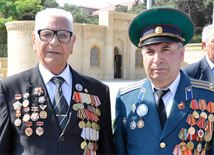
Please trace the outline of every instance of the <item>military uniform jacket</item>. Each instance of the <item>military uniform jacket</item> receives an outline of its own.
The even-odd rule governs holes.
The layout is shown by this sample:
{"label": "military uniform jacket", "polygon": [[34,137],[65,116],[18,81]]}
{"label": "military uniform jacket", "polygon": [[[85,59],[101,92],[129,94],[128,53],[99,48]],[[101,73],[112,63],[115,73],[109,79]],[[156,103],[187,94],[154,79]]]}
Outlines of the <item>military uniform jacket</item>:
{"label": "military uniform jacket", "polygon": [[[97,122],[100,126],[99,133],[99,140],[97,141],[98,147],[97,154],[109,154],[113,153],[113,143],[111,123],[109,88],[100,82],[92,78],[79,74],[70,67],[70,70],[72,74],[73,86],[72,90],[69,119],[65,128],[61,133],[54,110],[41,76],[38,65],[37,67],[7,78],[0,81],[0,154],[27,154],[25,155],[36,154],[83,154],[83,150],[80,146],[84,140],[81,136],[82,129],[77,124],[82,120],[76,116],[78,112],[71,107],[75,104],[73,97],[74,91],[93,95],[98,97],[100,101],[99,109],[101,113]],[[37,121],[28,120],[33,124],[29,124],[22,121],[26,112],[32,116],[33,111],[32,107],[34,107],[35,112],[47,111],[47,118],[43,119],[39,117]],[[29,109],[27,110],[22,106],[19,111],[14,109],[14,103],[18,101],[23,103],[25,93],[29,93]],[[47,106],[43,111],[40,107],[41,104],[38,100],[43,94],[46,101],[42,104]],[[36,133],[36,129],[40,126],[44,130],[42,135],[40,136]],[[45,91],[40,94],[35,95],[35,88],[41,88]],[[26,130],[29,126],[33,132],[31,136],[26,136]],[[17,126],[15,125],[15,121],[18,117],[21,121],[21,125]],[[17,94],[21,95],[21,99],[18,99]],[[43,122],[43,124],[38,124],[38,122]],[[41,135],[42,130],[39,130]],[[90,141],[86,140],[87,144]]]}
{"label": "military uniform jacket", "polygon": [[[157,109],[152,89],[150,80],[147,78],[143,80],[124,88],[120,89],[117,96],[116,101],[116,117],[114,123],[114,138],[116,153],[121,154],[179,154],[179,145],[182,141],[188,144],[190,136],[188,133],[188,129],[192,126],[187,123],[188,117],[193,115],[193,111],[190,107],[192,101],[197,101],[197,104],[200,99],[206,100],[206,106],[210,100],[214,103],[213,85],[207,82],[200,81],[187,77],[181,70],[181,79],[176,92],[171,110],[163,130],[161,126]],[[201,127],[199,128],[196,123],[200,122],[198,118],[193,126],[195,130],[195,139],[190,141],[194,142],[194,147],[192,150],[192,154],[196,148],[199,142],[200,141],[202,150],[206,145],[206,147],[211,146],[210,150],[205,152],[212,154],[214,153],[214,147],[213,140],[209,141],[205,146],[205,141],[201,139],[196,141],[197,136],[197,132],[201,129],[208,132],[207,128]],[[148,106],[148,111],[146,115],[140,118],[136,112],[138,107],[142,104]],[[202,110],[197,109],[196,111],[200,114]],[[209,111],[205,110],[204,111],[209,116]],[[145,123],[137,124],[141,120]],[[183,146],[184,149],[187,146]],[[213,133],[213,131],[209,131]]]}

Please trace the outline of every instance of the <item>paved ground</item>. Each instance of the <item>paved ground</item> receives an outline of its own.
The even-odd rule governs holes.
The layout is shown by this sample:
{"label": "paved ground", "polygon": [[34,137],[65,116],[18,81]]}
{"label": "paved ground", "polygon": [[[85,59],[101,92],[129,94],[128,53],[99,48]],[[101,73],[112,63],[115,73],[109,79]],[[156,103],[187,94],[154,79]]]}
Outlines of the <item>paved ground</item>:
{"label": "paved ground", "polygon": [[109,86],[110,90],[111,105],[111,109],[112,119],[116,118],[115,117],[115,102],[117,93],[119,89],[120,88],[135,82],[139,80],[119,80],[115,79],[117,80],[107,81],[101,81],[104,83]]}

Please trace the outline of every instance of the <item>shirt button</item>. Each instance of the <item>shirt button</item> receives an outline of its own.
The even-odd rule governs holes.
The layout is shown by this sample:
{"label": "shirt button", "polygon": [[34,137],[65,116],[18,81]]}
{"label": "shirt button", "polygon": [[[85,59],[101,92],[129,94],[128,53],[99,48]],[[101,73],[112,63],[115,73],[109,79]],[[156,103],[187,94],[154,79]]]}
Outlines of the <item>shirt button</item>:
{"label": "shirt button", "polygon": [[63,141],[66,139],[64,137],[60,137],[60,141],[64,142]]}
{"label": "shirt button", "polygon": [[165,148],[166,146],[167,145],[163,142],[161,142],[160,145],[161,148]]}

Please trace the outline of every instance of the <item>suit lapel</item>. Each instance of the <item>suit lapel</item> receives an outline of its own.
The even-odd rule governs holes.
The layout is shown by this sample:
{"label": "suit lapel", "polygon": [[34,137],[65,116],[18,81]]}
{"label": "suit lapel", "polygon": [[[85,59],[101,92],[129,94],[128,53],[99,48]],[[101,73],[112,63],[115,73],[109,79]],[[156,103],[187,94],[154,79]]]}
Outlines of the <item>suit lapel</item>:
{"label": "suit lapel", "polygon": [[29,84],[26,91],[29,92],[33,104],[34,103],[38,103],[38,97],[34,95],[33,94],[34,89],[37,87],[41,87],[44,91],[44,95],[46,99],[47,107],[45,110],[47,113],[47,120],[58,132],[62,132],[60,130],[60,128],[57,122],[57,117],[56,119],[55,113],[53,109],[52,103],[51,102],[45,85],[42,79],[41,74],[40,74],[38,65],[33,69],[31,70],[31,74],[29,76],[27,80],[29,83]]}
{"label": "suit lapel", "polygon": [[201,61],[201,70],[203,70],[203,71],[202,75],[203,73],[202,77],[203,76],[202,80],[209,81],[212,83],[214,83],[214,78],[212,72],[208,63],[206,59],[206,57],[204,57]]}
{"label": "suit lapel", "polygon": [[148,78],[146,78],[146,79],[142,86],[141,90],[144,89],[146,90],[142,103],[139,101],[138,100],[138,105],[137,103],[136,107],[140,104],[146,104],[148,107],[148,111],[147,115],[144,116],[143,119],[145,122],[155,134],[156,135],[159,137],[160,137],[162,130],[161,125],[159,119],[156,118],[160,118],[159,117],[157,109],[154,98],[153,92],[151,88],[151,84]]}
{"label": "suit lapel", "polygon": [[[181,77],[180,81],[183,81],[181,82],[180,82],[175,95],[172,107],[168,118],[167,119],[165,126],[162,133],[161,138],[162,139],[168,135],[184,118],[185,120],[187,113],[188,115],[189,109],[189,101],[186,101],[185,87],[186,88],[190,86],[191,86],[189,79],[181,71]],[[185,106],[185,108],[180,110],[178,107],[178,103],[179,105],[182,101],[183,102]]]}

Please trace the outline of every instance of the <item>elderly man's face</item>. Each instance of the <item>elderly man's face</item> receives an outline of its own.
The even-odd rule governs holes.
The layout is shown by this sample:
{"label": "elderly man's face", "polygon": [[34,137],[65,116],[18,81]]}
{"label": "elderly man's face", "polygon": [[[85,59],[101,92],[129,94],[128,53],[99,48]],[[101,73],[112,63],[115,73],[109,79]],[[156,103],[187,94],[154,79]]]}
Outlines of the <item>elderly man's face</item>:
{"label": "elderly man's face", "polygon": [[179,52],[178,44],[176,43],[156,43],[158,44],[153,44],[144,46],[142,51],[143,55],[145,70],[147,74],[147,75],[153,84],[157,87],[161,89],[168,87],[175,79],[179,73],[180,69],[181,62],[183,61],[184,57],[184,46]]}
{"label": "elderly man's face", "polygon": [[[33,32],[33,37],[32,35],[33,41],[34,49],[37,53],[41,63],[49,70],[54,74],[59,74],[62,72],[66,65],[69,55],[72,54],[73,48],[74,43],[76,39],[74,35],[68,43],[63,43],[58,40],[56,35],[54,35],[53,39],[47,42],[45,42],[41,41],[37,32]],[[65,18],[57,16],[53,16],[47,19],[47,21],[43,21],[41,28],[42,29],[60,30],[64,30],[71,31],[69,25],[69,21]]]}
{"label": "elderly man's face", "polygon": [[202,44],[204,48],[207,53],[209,59],[214,63],[214,33],[212,33],[212,35],[211,33],[207,43],[203,42]]}

